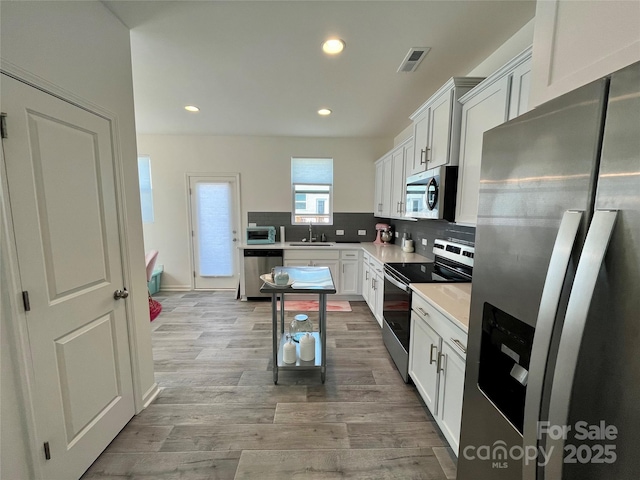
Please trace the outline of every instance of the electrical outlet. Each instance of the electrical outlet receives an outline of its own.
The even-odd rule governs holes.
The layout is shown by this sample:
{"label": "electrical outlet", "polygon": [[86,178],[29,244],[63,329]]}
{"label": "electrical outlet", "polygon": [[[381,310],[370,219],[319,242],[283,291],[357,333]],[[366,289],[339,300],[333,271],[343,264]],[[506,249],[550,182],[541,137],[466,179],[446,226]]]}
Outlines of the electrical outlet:
{"label": "electrical outlet", "polygon": [[422,243],[423,246],[427,246],[427,239],[422,239],[421,243]]}
{"label": "electrical outlet", "polygon": [[395,235],[395,237],[398,238],[399,236],[399,234],[396,230]]}
{"label": "electrical outlet", "polygon": [[336,230],[336,235],[339,236],[343,236],[344,234],[344,230]]}
{"label": "electrical outlet", "polygon": [[254,222],[251,222],[247,225],[250,227],[255,227],[258,225]]}
{"label": "electrical outlet", "polygon": [[361,236],[365,236],[366,234],[366,230],[358,230],[358,235]]}

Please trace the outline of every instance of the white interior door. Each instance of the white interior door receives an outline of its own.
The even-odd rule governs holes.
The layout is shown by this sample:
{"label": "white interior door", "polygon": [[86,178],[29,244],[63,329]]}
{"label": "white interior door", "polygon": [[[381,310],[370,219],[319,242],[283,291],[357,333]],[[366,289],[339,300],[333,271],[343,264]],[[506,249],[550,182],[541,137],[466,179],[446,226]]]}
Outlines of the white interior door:
{"label": "white interior door", "polygon": [[195,289],[237,289],[239,284],[239,273],[237,245],[239,234],[240,217],[239,210],[239,175],[223,175],[221,176],[189,176],[193,270]]}
{"label": "white interior door", "polygon": [[[6,115],[8,138],[2,139],[22,289],[28,293],[29,305],[25,313],[33,366],[36,434],[43,447],[34,457],[42,463],[43,478],[79,478],[134,414],[134,406],[130,356],[124,300],[114,299],[114,291],[124,289],[117,212],[111,130],[108,120],[2,74],[1,94],[2,110]],[[45,457],[45,441],[48,445],[50,460]]]}

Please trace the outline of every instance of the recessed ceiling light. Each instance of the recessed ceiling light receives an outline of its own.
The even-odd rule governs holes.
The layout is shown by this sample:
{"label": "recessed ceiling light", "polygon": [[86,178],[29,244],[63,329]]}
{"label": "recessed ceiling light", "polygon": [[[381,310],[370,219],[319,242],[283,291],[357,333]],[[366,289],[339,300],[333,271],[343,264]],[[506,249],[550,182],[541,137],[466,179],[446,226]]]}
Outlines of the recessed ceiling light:
{"label": "recessed ceiling light", "polygon": [[197,107],[192,105],[188,105],[184,107],[185,109],[186,110],[190,112],[198,112],[201,110]]}
{"label": "recessed ceiling light", "polygon": [[332,110],[325,108],[321,108],[323,109],[319,109],[317,113],[322,116],[327,116],[331,114],[332,112]]}
{"label": "recessed ceiling light", "polygon": [[331,55],[335,55],[343,51],[345,44],[343,40],[335,38],[326,40],[323,44],[322,48],[324,52]]}

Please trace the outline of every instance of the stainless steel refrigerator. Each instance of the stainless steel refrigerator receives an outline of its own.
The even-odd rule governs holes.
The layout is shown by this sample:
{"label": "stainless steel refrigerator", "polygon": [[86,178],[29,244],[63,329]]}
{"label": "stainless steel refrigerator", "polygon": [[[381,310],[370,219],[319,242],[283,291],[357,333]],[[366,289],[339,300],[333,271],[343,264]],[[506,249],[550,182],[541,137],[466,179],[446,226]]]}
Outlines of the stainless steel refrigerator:
{"label": "stainless steel refrigerator", "polygon": [[462,480],[485,480],[636,479],[640,473],[640,62],[551,101],[522,116],[487,132],[484,137],[464,398],[457,479]]}

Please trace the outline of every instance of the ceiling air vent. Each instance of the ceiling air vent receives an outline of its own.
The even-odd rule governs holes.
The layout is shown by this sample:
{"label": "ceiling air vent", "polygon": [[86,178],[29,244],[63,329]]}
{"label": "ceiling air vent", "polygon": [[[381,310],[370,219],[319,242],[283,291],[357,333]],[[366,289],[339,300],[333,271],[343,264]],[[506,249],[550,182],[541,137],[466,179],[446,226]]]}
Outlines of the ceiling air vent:
{"label": "ceiling air vent", "polygon": [[397,71],[400,72],[414,72],[422,61],[429,51],[431,47],[414,47],[410,49]]}

